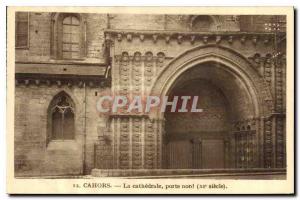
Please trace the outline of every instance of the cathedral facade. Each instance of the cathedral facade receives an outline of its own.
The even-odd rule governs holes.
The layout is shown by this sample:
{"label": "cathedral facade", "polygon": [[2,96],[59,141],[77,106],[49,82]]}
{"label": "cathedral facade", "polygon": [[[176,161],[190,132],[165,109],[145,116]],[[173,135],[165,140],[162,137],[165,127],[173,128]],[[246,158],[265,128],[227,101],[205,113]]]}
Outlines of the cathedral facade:
{"label": "cathedral facade", "polygon": [[[116,14],[72,13],[16,12],[15,19],[15,108],[14,163],[16,177],[76,175],[113,176],[204,173],[221,171],[228,173],[260,171],[266,173],[286,171],[286,137],[285,133],[286,93],[286,16],[252,15],[220,15]],[[160,112],[128,112],[123,108],[114,113],[100,113],[96,106],[101,96],[109,95],[114,96],[122,95],[128,97],[167,96],[171,97],[183,95],[199,97],[198,105],[204,111],[200,113]]]}

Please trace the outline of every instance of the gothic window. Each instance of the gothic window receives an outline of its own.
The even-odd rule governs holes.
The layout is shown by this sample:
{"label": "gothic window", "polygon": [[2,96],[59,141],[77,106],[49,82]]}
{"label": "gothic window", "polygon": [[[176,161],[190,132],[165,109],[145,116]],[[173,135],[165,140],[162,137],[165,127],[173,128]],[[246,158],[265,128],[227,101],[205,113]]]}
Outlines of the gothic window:
{"label": "gothic window", "polygon": [[63,31],[62,40],[63,45],[62,46],[62,55],[64,59],[78,59],[80,54],[80,24],[78,19],[74,16],[68,16],[63,19],[62,26]]}
{"label": "gothic window", "polygon": [[72,101],[68,95],[63,92],[54,98],[54,99],[50,105],[49,109],[49,120],[50,124],[49,128],[50,128],[48,136],[48,141],[51,140],[70,140],[75,139],[75,133],[74,112],[74,105]]}
{"label": "gothic window", "polygon": [[24,48],[28,47],[29,41],[28,36],[29,38],[29,13],[27,12],[18,12],[16,13],[15,24],[15,47],[18,48]]}

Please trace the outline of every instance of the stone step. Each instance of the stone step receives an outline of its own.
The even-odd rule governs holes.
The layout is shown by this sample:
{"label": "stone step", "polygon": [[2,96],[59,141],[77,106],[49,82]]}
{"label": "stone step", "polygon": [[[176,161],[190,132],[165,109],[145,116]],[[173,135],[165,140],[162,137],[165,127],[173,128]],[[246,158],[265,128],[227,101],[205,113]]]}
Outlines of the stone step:
{"label": "stone step", "polygon": [[268,176],[272,176],[285,177],[286,173],[286,169],[280,168],[267,169],[261,168],[254,168],[250,169],[92,169],[91,175],[95,177],[115,177],[142,178],[140,177],[147,178],[152,178],[159,177],[157,178],[178,177],[219,177],[226,177],[226,178],[230,177],[263,176],[261,177]]}

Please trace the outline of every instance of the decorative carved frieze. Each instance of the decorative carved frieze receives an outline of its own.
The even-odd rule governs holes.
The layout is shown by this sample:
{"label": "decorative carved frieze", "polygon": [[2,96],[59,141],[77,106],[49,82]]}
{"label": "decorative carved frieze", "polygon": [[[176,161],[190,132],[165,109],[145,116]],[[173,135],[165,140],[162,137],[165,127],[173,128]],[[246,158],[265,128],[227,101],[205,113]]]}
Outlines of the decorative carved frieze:
{"label": "decorative carved frieze", "polygon": [[68,82],[67,85],[70,89],[73,85],[72,82]]}
{"label": "decorative carved frieze", "polygon": [[116,55],[115,58],[116,62],[116,66],[119,66],[119,74],[116,78],[116,80],[119,80],[119,84],[118,93],[127,96],[131,94],[136,96],[142,94],[142,90],[143,86],[148,87],[152,84],[152,81],[157,74],[164,65],[165,63],[165,54],[159,51],[155,57],[152,52],[148,51],[143,56],[140,52],[136,52],[132,55],[129,55],[128,52],[123,52],[122,55]]}
{"label": "decorative carved frieze", "polygon": [[133,91],[132,91],[134,95],[139,95],[141,91],[140,92],[141,88],[142,72],[142,57],[140,52],[135,52],[133,58],[132,79],[131,77],[133,87]]}
{"label": "decorative carved frieze", "polygon": [[20,86],[25,85],[23,86],[28,86],[32,85],[40,87],[45,86],[49,87],[54,86],[61,87],[66,86],[70,88],[73,87],[77,87],[82,88],[85,83],[87,87],[100,88],[104,88],[108,86],[110,86],[110,80],[106,79],[88,80],[82,81],[84,80],[67,78],[52,77],[41,79],[38,78],[40,77],[31,76],[33,77],[21,77],[21,76],[16,78],[16,83],[15,81],[16,86]]}
{"label": "decorative carved frieze", "polygon": [[178,35],[177,38],[178,45],[179,44],[181,44],[183,39],[183,36],[182,35]]}
{"label": "decorative carved frieze", "polygon": [[[46,80],[46,85],[49,86],[51,85],[51,81],[50,80]],[[80,81],[77,83],[81,82],[83,81]],[[79,84],[78,85],[80,88]]]}
{"label": "decorative carved frieze", "polygon": [[194,44],[195,42],[196,36],[195,35],[191,35],[190,40],[191,44]]}
{"label": "decorative carved frieze", "polygon": [[276,59],[277,62],[275,62],[275,94],[276,108],[275,108],[277,112],[283,112],[284,108],[284,104],[283,100],[285,95],[284,92],[284,71],[286,63],[285,56],[286,55],[282,55],[278,54],[278,56]]}
{"label": "decorative carved frieze", "polygon": [[267,54],[264,61],[264,77],[266,81],[269,85],[271,85],[272,77],[272,56],[271,54]]}
{"label": "decorative carved frieze", "polygon": [[233,123],[233,129],[236,131],[244,131],[255,130],[256,128],[256,118],[252,118],[250,119],[246,119],[241,121],[237,121]]}
{"label": "decorative carved frieze", "polygon": [[154,129],[155,123],[154,125],[155,121],[153,120],[147,119],[145,123],[145,138],[144,143],[145,141],[145,162],[146,168],[155,168],[156,156],[157,156],[156,151],[156,142],[155,137],[157,133],[156,132],[155,127]]}
{"label": "decorative carved frieze", "polygon": [[171,39],[170,35],[166,35],[165,38],[166,43],[168,44],[170,41],[170,37]]}
{"label": "decorative carved frieze", "polygon": [[83,87],[84,83],[83,81],[79,81],[78,83],[78,87],[81,87],[79,88]]}
{"label": "decorative carved frieze", "polygon": [[[124,96],[128,96],[129,94],[129,90],[130,72],[130,58],[128,53],[127,52],[123,52],[121,56],[120,63],[120,89],[119,93]],[[125,109],[122,109],[122,112],[125,112]]]}
{"label": "decorative carved frieze", "polygon": [[144,75],[145,79],[145,84],[146,86],[150,86],[152,82],[153,75],[154,75],[153,71],[153,67],[154,61],[152,52],[147,52],[145,55]]}
{"label": "decorative carved frieze", "polygon": [[283,168],[286,166],[285,154],[286,150],[285,145],[286,142],[285,137],[285,131],[284,122],[285,118],[281,116],[279,117],[277,117],[276,122],[276,167]]}
{"label": "decorative carved frieze", "polygon": [[208,40],[208,36],[203,36],[202,39],[203,39],[203,43],[206,44],[207,44]]}
{"label": "decorative carved frieze", "polygon": [[219,44],[222,40],[226,40],[231,45],[235,40],[239,40],[241,44],[248,44],[245,40],[250,40],[254,46],[259,42],[259,38],[266,45],[270,45],[270,42],[274,36],[272,33],[244,33],[238,32],[222,33],[222,38],[219,33],[212,32],[210,33],[188,32],[156,31],[146,32],[148,31],[137,31],[119,30],[121,31],[115,30],[107,30],[105,35],[111,35],[107,37],[110,41],[116,38],[117,41],[121,42],[124,34],[126,37],[128,42],[132,41],[133,37],[138,37],[141,42],[148,38],[148,39],[152,40],[154,44],[158,42],[158,38],[164,38],[166,44],[169,44],[171,39],[176,40],[179,45],[185,41],[189,41],[191,45],[202,40],[203,44],[207,44],[209,38],[217,44]]}
{"label": "decorative carved frieze", "polygon": [[145,38],[146,37],[142,34],[140,34],[139,37],[140,41],[143,42]]}
{"label": "decorative carved frieze", "polygon": [[[269,87],[273,86],[272,85],[272,74],[274,70],[274,63],[272,55],[269,53],[264,56],[262,56],[258,53],[257,53],[253,55],[254,56],[248,58],[259,74],[264,77],[264,79]],[[280,73],[280,70],[277,71]]]}
{"label": "decorative carved frieze", "polygon": [[265,120],[264,127],[264,166],[265,168],[269,168],[273,167],[273,147],[272,126],[272,122],[269,118]]}
{"label": "decorative carved frieze", "polygon": [[89,81],[88,84],[89,87],[93,88],[94,86],[94,82],[93,81]]}
{"label": "decorative carved frieze", "polygon": [[41,80],[37,79],[36,78],[35,83],[37,86],[40,85],[40,81]]}
{"label": "decorative carved frieze", "polygon": [[62,85],[61,81],[57,80],[59,81],[56,81],[57,86],[59,87],[63,86]]}
{"label": "decorative carved frieze", "polygon": [[228,43],[231,44],[233,43],[233,36],[229,36],[228,39]]}
{"label": "decorative carved frieze", "polygon": [[117,35],[117,39],[120,43],[122,41],[122,37],[123,37],[121,33],[118,33]]}
{"label": "decorative carved frieze", "polygon": [[219,44],[221,42],[222,38],[221,36],[217,35],[216,38],[216,44]]}
{"label": "decorative carved frieze", "polygon": [[158,74],[163,66],[164,66],[165,62],[165,54],[163,52],[159,52],[157,55],[156,64],[156,74]]}
{"label": "decorative carved frieze", "polygon": [[25,85],[28,86],[29,85],[29,81],[31,81],[27,79],[25,80],[24,81]]}
{"label": "decorative carved frieze", "polygon": [[258,38],[257,36],[253,36],[252,38],[252,42],[255,46],[257,44]]}
{"label": "decorative carved frieze", "polygon": [[143,149],[142,136],[143,132],[142,131],[142,119],[140,118],[132,118],[132,167],[135,168],[141,168],[143,167],[142,158],[142,147]]}
{"label": "decorative carved frieze", "polygon": [[119,151],[120,149],[119,156],[120,168],[123,169],[129,169],[130,167],[130,155],[129,157],[130,149],[130,138],[129,133],[130,135],[129,128],[129,119],[127,118],[121,118],[120,121],[120,135],[119,142],[120,140],[119,147]]}
{"label": "decorative carved frieze", "polygon": [[242,36],[240,39],[241,44],[244,44],[246,40],[246,36]]}
{"label": "decorative carved frieze", "polygon": [[114,149],[115,155],[117,159],[116,167],[122,169],[140,169],[145,168],[152,169],[157,167],[158,159],[162,153],[158,152],[157,146],[161,146],[157,142],[157,121],[151,120],[146,116],[142,117],[138,116],[125,116],[111,115],[111,126],[114,130],[111,132],[116,140],[114,143]]}
{"label": "decorative carved frieze", "polygon": [[153,35],[152,36],[154,44],[155,43],[157,42],[158,37],[159,36],[155,34]]}
{"label": "decorative carved frieze", "polygon": [[249,57],[249,59],[254,67],[258,70],[258,71],[262,76],[261,68],[260,70],[261,66],[262,61],[263,63],[264,58],[262,57],[261,56],[259,53],[255,53],[252,57]]}
{"label": "decorative carved frieze", "polygon": [[131,42],[132,40],[132,34],[128,34],[126,35],[127,41]]}

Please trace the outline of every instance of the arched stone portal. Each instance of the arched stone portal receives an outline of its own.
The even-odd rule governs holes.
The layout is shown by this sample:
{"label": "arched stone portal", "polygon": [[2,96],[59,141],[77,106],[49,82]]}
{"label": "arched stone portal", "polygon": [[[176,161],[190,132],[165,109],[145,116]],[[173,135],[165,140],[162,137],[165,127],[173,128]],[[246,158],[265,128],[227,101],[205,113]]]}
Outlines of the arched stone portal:
{"label": "arched stone portal", "polygon": [[[231,168],[235,167],[235,130],[234,123],[238,121],[242,121],[246,119],[253,119],[255,115],[255,107],[246,89],[241,82],[231,73],[225,70],[218,63],[212,62],[208,62],[196,66],[183,73],[176,81],[169,92],[168,96],[199,96],[197,107],[204,110],[200,113],[195,113],[187,112],[183,113],[175,112],[166,112],[164,116],[165,118],[165,138],[166,160],[165,168],[192,168],[197,169],[202,168],[206,169],[219,168]],[[255,130],[255,127],[251,126],[250,130]],[[252,163],[254,161],[251,155]]]}
{"label": "arched stone portal", "polygon": [[[196,173],[204,171],[218,169],[222,171],[235,172],[237,168],[247,169],[252,168],[264,168],[268,169],[276,167],[275,158],[272,152],[275,151],[272,128],[275,122],[274,111],[274,102],[271,94],[270,87],[254,66],[244,57],[231,49],[217,45],[196,46],[173,59],[169,63],[158,70],[156,75],[148,82],[144,95],[151,96],[165,96],[180,95],[199,96],[199,103],[198,107],[204,110],[203,114],[195,115],[184,114],[180,116],[162,112],[158,109],[151,110],[150,113],[123,115],[114,115],[110,116],[108,132],[111,132],[114,150],[110,162],[113,169],[100,166],[100,170],[94,170],[94,174],[108,174],[108,176],[118,176],[122,174],[132,175],[151,174],[182,174]],[[127,66],[127,58],[125,64],[121,62],[120,67]]]}
{"label": "arched stone portal", "polygon": [[163,122],[161,125],[161,141],[160,148],[162,153],[160,167],[165,168],[249,168],[262,166],[263,158],[262,147],[261,142],[263,135],[260,125],[264,117],[269,116],[272,111],[272,97],[270,92],[264,81],[257,72],[245,58],[237,53],[229,49],[217,46],[207,46],[205,47],[197,47],[186,52],[176,58],[167,66],[163,70],[154,83],[151,91],[151,95],[171,96],[184,91],[190,95],[199,95],[199,106],[204,108],[203,113],[197,115],[172,113],[151,113],[150,118]]}
{"label": "arched stone portal", "polygon": [[[165,112],[165,128],[166,134],[165,143],[167,168],[192,168],[196,169],[201,168],[225,168],[227,164],[224,159],[225,157],[225,147],[224,143],[231,138],[229,134],[230,130],[230,106],[227,99],[221,90],[208,80],[202,79],[192,79],[176,85],[173,89],[170,96],[199,96],[197,107],[203,109],[203,112],[198,113],[184,112]],[[177,104],[181,107],[181,102]]]}

